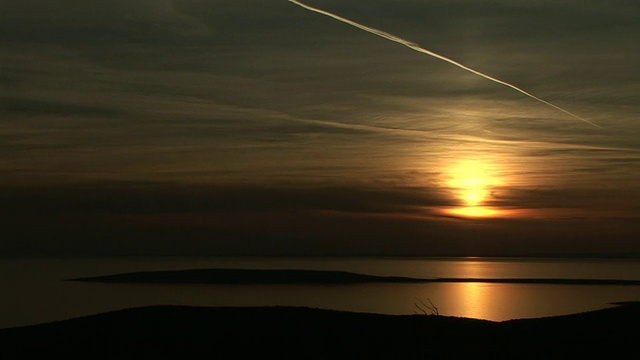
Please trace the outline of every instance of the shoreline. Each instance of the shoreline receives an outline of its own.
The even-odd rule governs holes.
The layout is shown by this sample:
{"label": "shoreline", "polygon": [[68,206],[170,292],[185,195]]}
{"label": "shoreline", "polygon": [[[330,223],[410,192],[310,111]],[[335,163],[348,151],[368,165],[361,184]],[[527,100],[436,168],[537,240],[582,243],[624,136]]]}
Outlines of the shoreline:
{"label": "shoreline", "polygon": [[95,277],[69,279],[65,281],[72,281],[106,283],[166,284],[219,284],[230,285],[237,284],[241,285],[260,284],[349,284],[372,283],[494,283],[517,284],[546,284],[569,285],[612,285],[635,286],[640,285],[640,280],[610,279],[579,279],[557,278],[421,278],[386,276],[375,276],[343,271],[308,270],[286,269],[228,269],[196,269],[165,271],[153,271],[122,273]]}

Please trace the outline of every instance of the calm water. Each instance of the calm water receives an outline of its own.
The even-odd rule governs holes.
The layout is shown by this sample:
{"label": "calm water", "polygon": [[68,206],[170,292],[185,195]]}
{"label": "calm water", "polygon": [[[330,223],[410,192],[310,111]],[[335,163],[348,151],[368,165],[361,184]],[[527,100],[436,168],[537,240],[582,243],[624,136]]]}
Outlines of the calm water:
{"label": "calm water", "polygon": [[46,322],[136,306],[168,304],[214,306],[292,305],[391,314],[413,314],[417,310],[415,306],[416,299],[432,301],[443,315],[499,320],[566,314],[608,307],[610,302],[640,300],[640,286],[620,286],[457,283],[404,284],[312,285],[143,285],[67,282],[62,280],[71,278],[104,275],[123,272],[202,268],[297,269],[338,270],[385,276],[478,278],[548,278],[623,279],[640,280],[640,260],[593,260],[453,258],[445,259],[398,259],[394,258],[318,259],[283,258],[258,259],[244,258],[159,258],[149,259],[119,258],[80,260],[58,259],[0,260],[0,328]]}

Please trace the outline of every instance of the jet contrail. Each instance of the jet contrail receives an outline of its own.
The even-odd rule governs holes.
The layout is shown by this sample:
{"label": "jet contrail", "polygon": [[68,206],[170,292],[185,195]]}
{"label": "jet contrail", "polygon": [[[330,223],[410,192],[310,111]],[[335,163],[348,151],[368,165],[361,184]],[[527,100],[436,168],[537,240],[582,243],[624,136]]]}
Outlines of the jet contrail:
{"label": "jet contrail", "polygon": [[452,59],[423,48],[417,44],[406,40],[389,33],[364,25],[321,9],[310,6],[295,0],[287,0],[290,2],[303,8],[332,18],[365,31],[392,41],[398,43],[418,52],[440,59],[474,74],[517,91],[531,98],[556,109],[570,116],[596,127],[601,128],[601,126],[570,112],[560,107],[538,97],[514,85],[498,79],[486,74],[466,66]]}

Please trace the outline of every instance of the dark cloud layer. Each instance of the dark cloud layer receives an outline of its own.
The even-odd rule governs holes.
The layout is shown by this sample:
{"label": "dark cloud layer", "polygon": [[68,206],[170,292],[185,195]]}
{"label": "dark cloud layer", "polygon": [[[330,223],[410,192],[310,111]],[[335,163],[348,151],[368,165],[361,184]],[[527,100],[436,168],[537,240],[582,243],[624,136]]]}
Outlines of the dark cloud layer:
{"label": "dark cloud layer", "polygon": [[[425,193],[425,189],[399,189],[393,190],[340,188],[267,188],[255,186],[183,187],[143,184],[40,188],[4,189],[1,198],[4,205],[1,225],[5,235],[0,243],[2,254],[25,255],[217,255],[431,255],[439,256],[458,255],[474,256],[485,255],[583,255],[631,256],[640,250],[634,238],[639,230],[637,219],[612,218],[595,221],[593,217],[535,218],[472,220],[448,217],[419,210],[446,205],[449,201],[441,195]],[[558,196],[546,193],[557,200]]]}

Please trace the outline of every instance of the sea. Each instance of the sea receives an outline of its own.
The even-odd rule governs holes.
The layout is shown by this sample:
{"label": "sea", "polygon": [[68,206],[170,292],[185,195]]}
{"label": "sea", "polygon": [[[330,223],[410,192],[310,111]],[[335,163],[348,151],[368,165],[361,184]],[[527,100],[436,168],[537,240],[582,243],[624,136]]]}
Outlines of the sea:
{"label": "sea", "polygon": [[116,284],[67,281],[70,279],[142,271],[227,268],[242,269],[297,269],[343,271],[380,276],[396,276],[422,278],[494,279],[499,278],[640,280],[640,260],[493,258],[279,258],[171,257],[139,258],[122,257],[116,258],[66,259],[0,259],[0,328],[38,324],[128,308],[155,305],[218,306],[246,307],[251,306],[297,306],[383,314],[434,314],[499,321],[560,315],[606,308],[617,302],[640,300],[640,285],[576,285],[533,283],[438,282],[434,283],[372,283],[329,285],[215,285]]}

